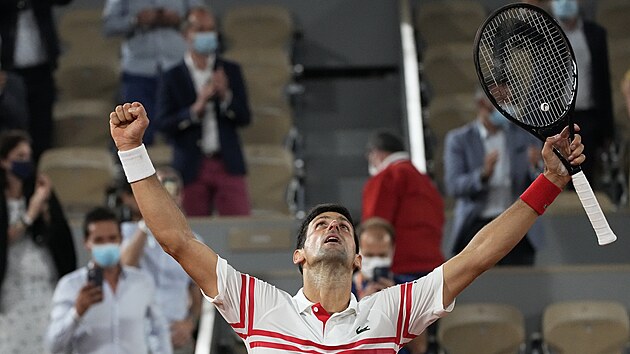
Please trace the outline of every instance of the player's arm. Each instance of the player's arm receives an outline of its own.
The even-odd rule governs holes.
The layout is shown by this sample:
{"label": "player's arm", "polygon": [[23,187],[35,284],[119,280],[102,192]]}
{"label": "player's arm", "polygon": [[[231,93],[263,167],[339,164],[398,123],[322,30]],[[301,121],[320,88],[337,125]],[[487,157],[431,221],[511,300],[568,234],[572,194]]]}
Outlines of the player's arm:
{"label": "player's arm", "polygon": [[[462,291],[475,279],[484,272],[492,267],[515,247],[521,240],[538,217],[538,213],[519,198],[515,203],[498,217],[479,231],[463,251],[446,262],[443,267],[444,276],[443,303],[445,307],[451,304],[458,294]],[[560,189],[564,188],[571,178],[564,167],[554,153],[552,148],[555,144],[561,151],[570,149],[570,154],[568,159],[572,165],[580,165],[586,157],[582,155],[583,147],[580,136],[576,135],[569,148],[568,139],[568,128],[561,134],[547,139],[543,147],[542,153],[545,164],[544,176]]]}
{"label": "player's arm", "polygon": [[[172,198],[160,183],[155,174],[130,184],[141,212],[147,225],[164,250],[175,259],[206,294],[213,297],[217,295],[216,267],[218,258],[215,252],[203,243],[195,238],[184,216]],[[139,147],[142,143],[142,137],[149,123],[144,107],[139,103],[135,102],[131,104],[127,103],[116,107],[115,111],[110,114],[110,131],[119,151],[123,152]]]}

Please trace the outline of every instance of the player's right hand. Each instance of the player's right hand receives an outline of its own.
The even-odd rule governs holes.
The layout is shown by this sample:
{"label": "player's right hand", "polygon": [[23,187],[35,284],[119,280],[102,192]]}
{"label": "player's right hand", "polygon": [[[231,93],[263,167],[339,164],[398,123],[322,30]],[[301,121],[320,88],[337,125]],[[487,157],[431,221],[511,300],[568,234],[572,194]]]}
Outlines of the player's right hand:
{"label": "player's right hand", "polygon": [[149,123],[146,111],[140,102],[134,102],[116,106],[115,110],[110,113],[110,132],[117,148],[121,151],[132,149],[141,145],[144,133]]}

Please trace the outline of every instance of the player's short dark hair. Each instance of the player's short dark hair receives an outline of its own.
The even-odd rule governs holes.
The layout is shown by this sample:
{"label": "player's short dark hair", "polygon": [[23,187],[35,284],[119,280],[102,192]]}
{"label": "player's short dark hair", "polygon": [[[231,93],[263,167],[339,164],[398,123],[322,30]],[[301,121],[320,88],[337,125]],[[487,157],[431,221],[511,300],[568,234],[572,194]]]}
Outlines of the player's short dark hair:
{"label": "player's short dark hair", "polygon": [[403,142],[400,137],[390,132],[384,131],[379,131],[374,134],[368,139],[367,148],[369,150],[378,150],[392,153],[396,152],[405,151],[405,147]]}
{"label": "player's short dark hair", "polygon": [[[311,221],[321,214],[327,212],[335,212],[344,216],[354,227],[354,223],[351,215],[348,209],[341,205],[332,203],[318,204],[310,210],[302,222],[297,236],[296,249],[302,249],[305,243],[308,227]],[[359,244],[358,235],[353,230],[353,237],[355,244],[355,253],[359,254]],[[302,267],[299,265],[300,272],[302,272]]]}
{"label": "player's short dark hair", "polygon": [[111,210],[107,208],[103,207],[96,207],[88,212],[85,216],[83,226],[84,237],[87,241],[89,234],[89,225],[96,222],[105,221],[111,221],[115,222],[120,229],[120,223],[115,213]]}

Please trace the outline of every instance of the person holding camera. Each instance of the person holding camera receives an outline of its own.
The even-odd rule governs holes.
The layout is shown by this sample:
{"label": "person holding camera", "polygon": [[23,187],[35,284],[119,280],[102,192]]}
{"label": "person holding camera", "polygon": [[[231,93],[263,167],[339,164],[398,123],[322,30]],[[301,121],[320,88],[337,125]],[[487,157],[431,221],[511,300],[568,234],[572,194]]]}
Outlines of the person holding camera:
{"label": "person holding camera", "polygon": [[391,224],[384,219],[378,217],[374,217],[364,221],[358,226],[357,231],[359,239],[359,251],[362,256],[362,266],[360,270],[354,274],[353,281],[353,291],[359,300],[366,296],[370,295],[388,287],[395,285],[391,271],[391,267],[394,250],[394,242],[395,232]]}
{"label": "person holding camera", "polygon": [[[108,209],[99,207],[91,211],[86,215],[83,228],[86,248],[91,254],[92,258],[88,267],[83,267],[61,278],[54,292],[50,321],[45,341],[48,350],[53,353],[107,353],[172,354],[172,349],[168,325],[155,302],[155,287],[151,278],[140,270],[133,267],[121,266],[120,261],[120,246],[122,239],[119,222],[115,214]],[[147,324],[149,328],[149,338],[147,338]]]}

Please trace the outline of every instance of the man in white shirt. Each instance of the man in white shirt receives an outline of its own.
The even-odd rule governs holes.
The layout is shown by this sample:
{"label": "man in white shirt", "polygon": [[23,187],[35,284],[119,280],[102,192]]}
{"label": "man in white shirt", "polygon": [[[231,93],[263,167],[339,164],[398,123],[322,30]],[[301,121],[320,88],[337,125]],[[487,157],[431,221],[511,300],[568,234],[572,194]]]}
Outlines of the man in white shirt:
{"label": "man in white shirt", "polygon": [[[104,208],[96,208],[86,215],[84,225],[85,245],[92,255],[91,263],[88,267],[95,270],[99,276],[89,278],[88,268],[84,267],[66,275],[59,282],[54,293],[50,324],[46,336],[46,343],[49,351],[53,353],[109,354],[114,353],[121,353],[156,354],[171,354],[172,350],[168,326],[155,302],[155,288],[150,277],[136,268],[120,265],[120,244],[122,240],[119,223],[114,213]],[[147,335],[156,340],[149,343]]]}
{"label": "man in white shirt", "polygon": [[385,353],[395,353],[429,325],[452,309],[455,299],[471,282],[505,256],[521,239],[537,218],[571,179],[551,148],[555,145],[575,166],[585,160],[579,134],[570,143],[568,129],[546,141],[542,151],[547,169],[511,207],[479,232],[464,251],[447,261],[425,277],[380,291],[357,302],[351,291],[353,271],[361,268],[362,258],[359,254],[357,238],[349,212],[343,206],[327,204],[314,207],[304,220],[299,232],[293,260],[303,274],[303,288],[293,297],[269,284],[233,269],[209,247],[195,238],[183,215],[155,176],[155,171],[141,139],[149,121],[141,103],[118,105],[110,115],[110,131],[117,147],[123,168],[147,224],[163,248],[178,261],[242,339],[250,353],[334,353],[345,350]]}

